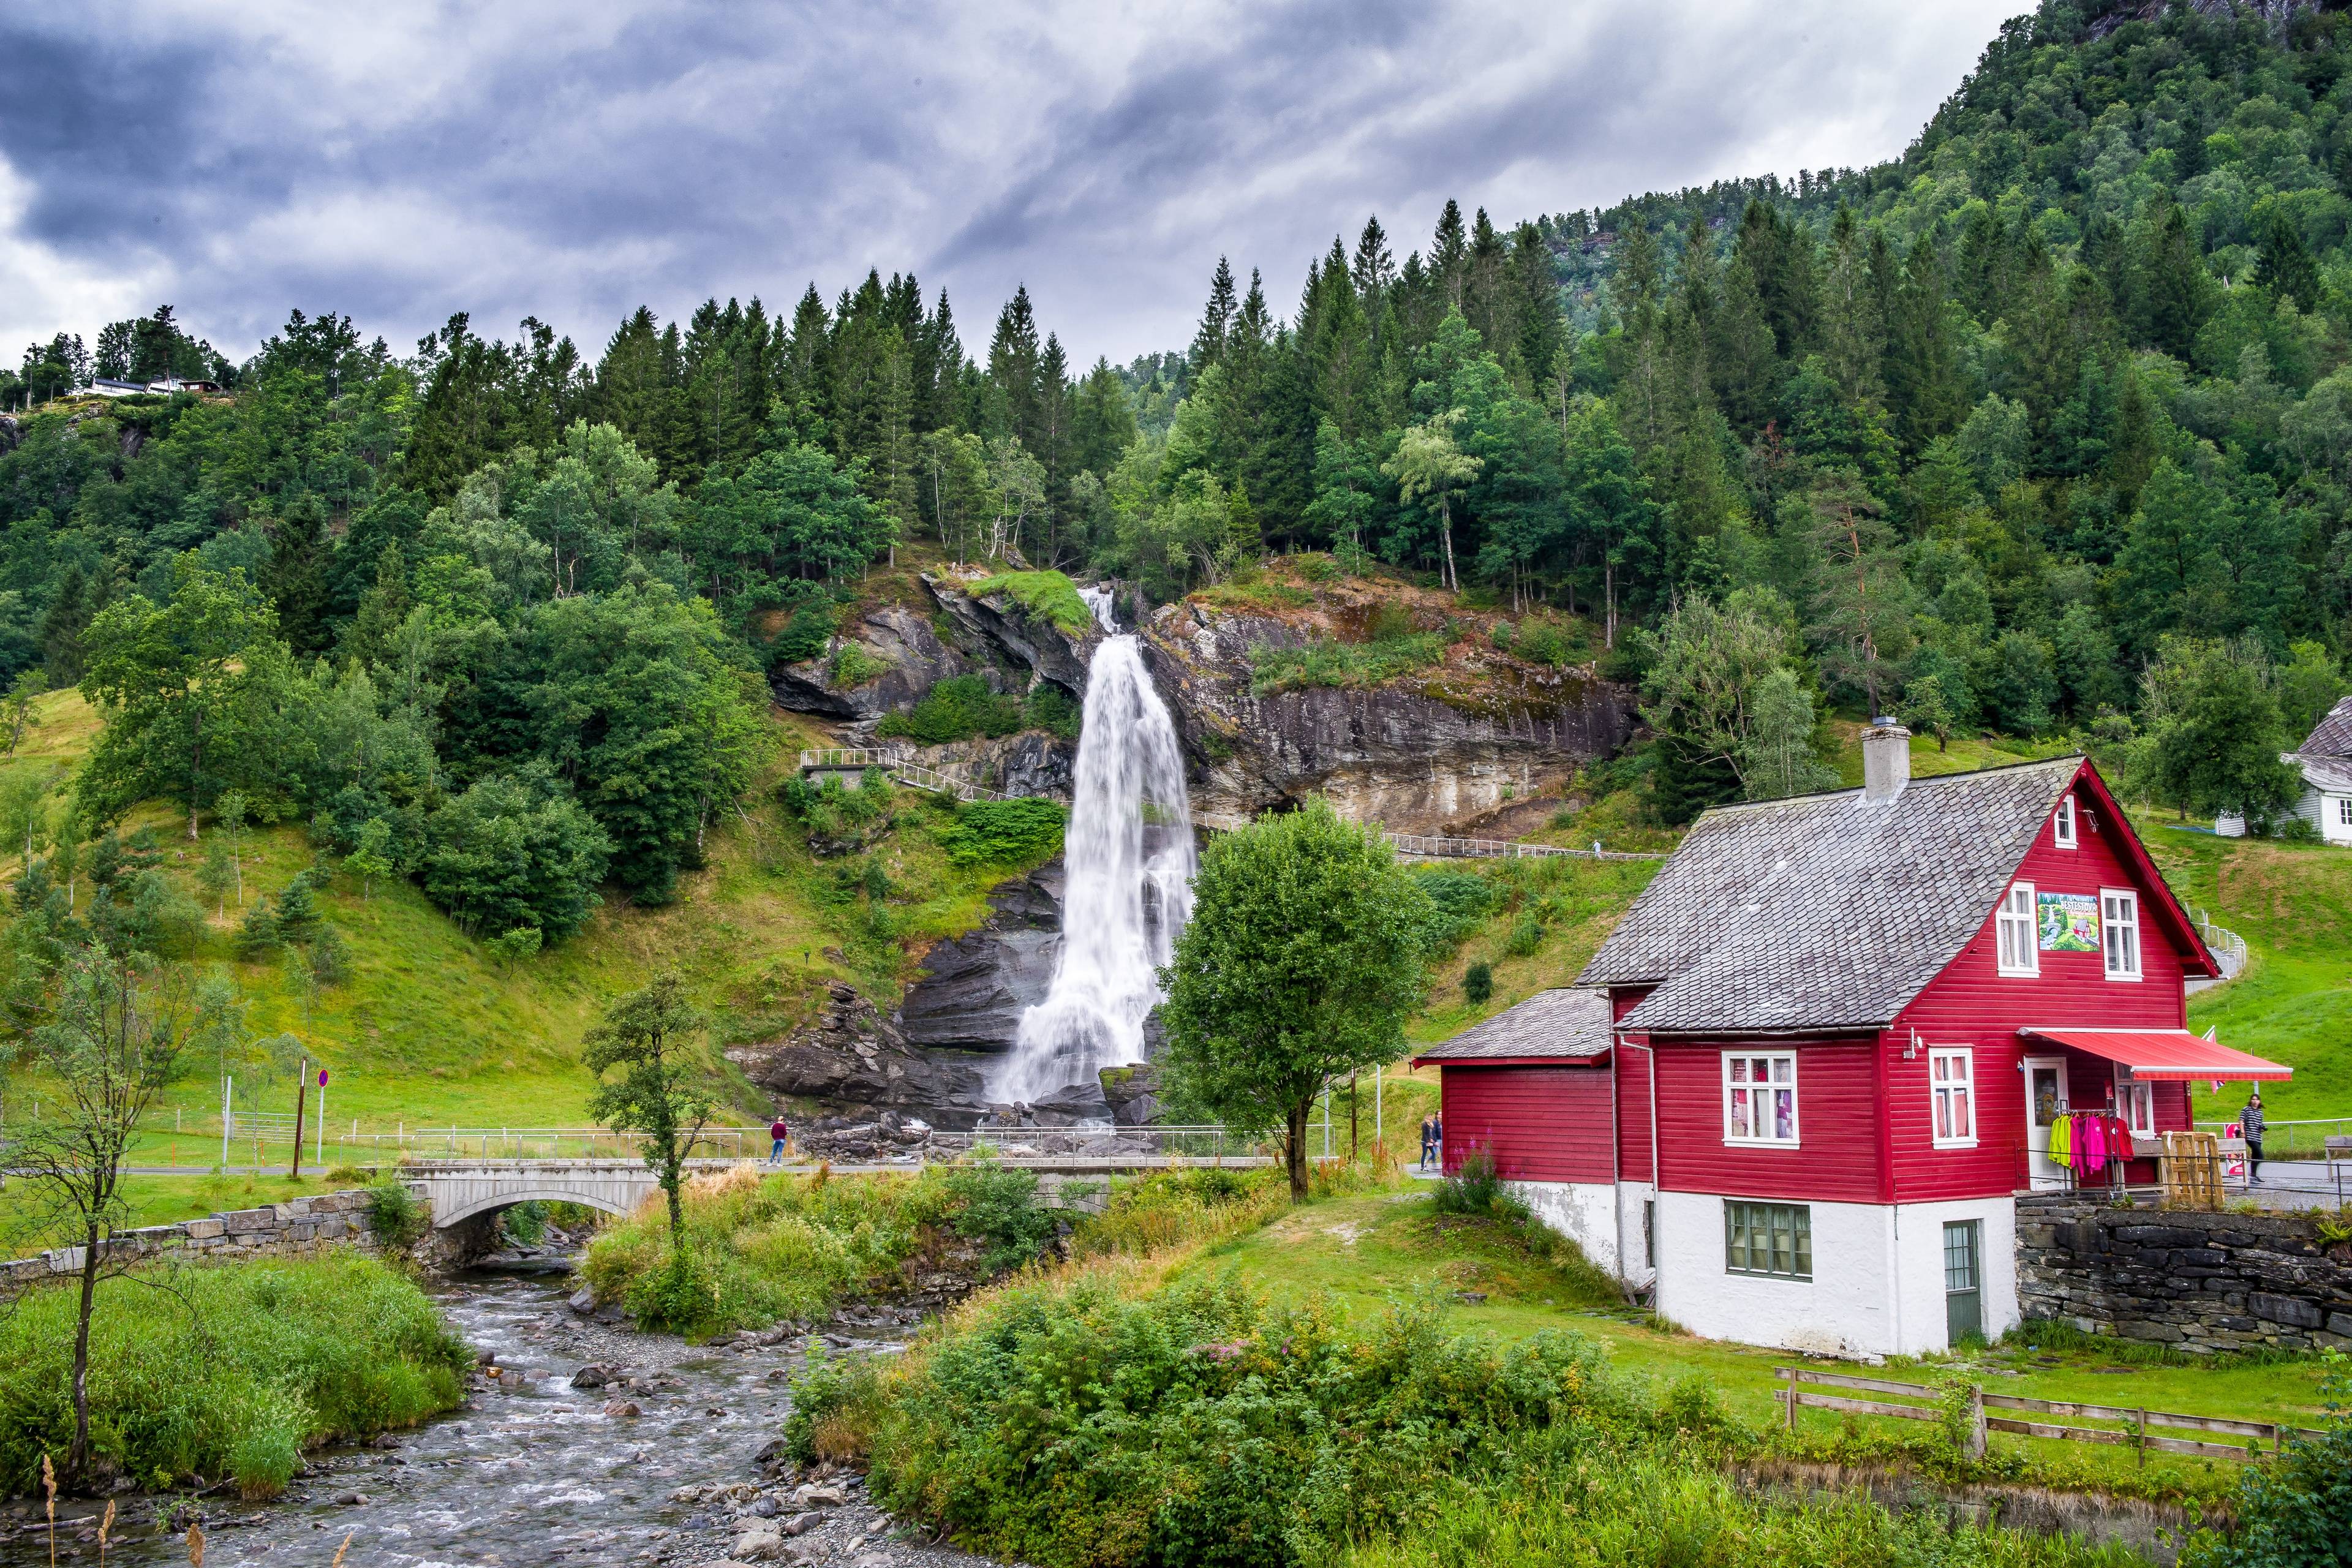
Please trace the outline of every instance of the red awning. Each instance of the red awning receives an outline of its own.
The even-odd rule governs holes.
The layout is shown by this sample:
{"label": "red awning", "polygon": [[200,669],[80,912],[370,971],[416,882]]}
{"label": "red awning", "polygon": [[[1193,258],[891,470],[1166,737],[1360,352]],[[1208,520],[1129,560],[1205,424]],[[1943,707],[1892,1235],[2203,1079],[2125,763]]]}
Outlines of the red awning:
{"label": "red awning", "polygon": [[2136,1079],[2146,1080],[2283,1081],[2291,1078],[2293,1069],[2221,1045],[2184,1030],[2151,1030],[2135,1031],[2026,1027],[2018,1031],[2022,1037],[2081,1050],[2128,1067]]}

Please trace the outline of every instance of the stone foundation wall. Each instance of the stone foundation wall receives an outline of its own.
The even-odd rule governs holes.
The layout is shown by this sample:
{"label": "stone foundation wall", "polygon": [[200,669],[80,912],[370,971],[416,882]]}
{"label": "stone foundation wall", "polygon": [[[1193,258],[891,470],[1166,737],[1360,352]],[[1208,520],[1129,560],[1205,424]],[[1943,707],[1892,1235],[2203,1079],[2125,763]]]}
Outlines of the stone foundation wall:
{"label": "stone foundation wall", "polygon": [[2116,1208],[2072,1194],[2053,1194],[2017,1199],[2018,1291],[2024,1318],[2071,1321],[2086,1331],[2168,1344],[2189,1353],[2211,1353],[2264,1347],[2282,1349],[2352,1348],[2352,1242],[2326,1243],[2313,1219],[2298,1215],[2209,1213]]}
{"label": "stone foundation wall", "polygon": [[[182,1261],[233,1261],[261,1257],[305,1256],[340,1246],[377,1251],[369,1191],[348,1189],[256,1208],[215,1213],[203,1218],[118,1232],[108,1245],[109,1257],[175,1258]],[[0,1262],[0,1294],[80,1271],[85,1248],[74,1246],[50,1249],[32,1258]]]}

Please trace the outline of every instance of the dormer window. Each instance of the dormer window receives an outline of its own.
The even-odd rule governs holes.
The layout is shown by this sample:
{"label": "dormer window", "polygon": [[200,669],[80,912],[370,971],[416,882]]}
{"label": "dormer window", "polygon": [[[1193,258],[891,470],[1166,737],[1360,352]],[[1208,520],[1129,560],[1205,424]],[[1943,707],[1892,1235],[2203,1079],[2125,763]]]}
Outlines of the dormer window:
{"label": "dormer window", "polygon": [[2006,976],[2035,976],[2039,973],[2036,932],[2035,889],[2032,883],[2021,882],[2012,884],[2003,896],[1995,919],[1998,942],[1998,973]]}
{"label": "dormer window", "polygon": [[2059,803],[2053,820],[2053,840],[2057,847],[2071,849],[2078,847],[2076,801],[2070,794]]}

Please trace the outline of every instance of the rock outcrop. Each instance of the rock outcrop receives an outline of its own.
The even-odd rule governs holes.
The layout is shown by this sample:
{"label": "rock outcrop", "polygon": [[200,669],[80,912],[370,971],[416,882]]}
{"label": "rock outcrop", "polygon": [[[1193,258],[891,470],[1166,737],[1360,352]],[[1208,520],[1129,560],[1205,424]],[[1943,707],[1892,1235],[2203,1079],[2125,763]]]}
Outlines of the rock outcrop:
{"label": "rock outcrop", "polygon": [[924,960],[925,976],[909,986],[895,1021],[909,1045],[976,1052],[1002,1052],[1012,1046],[1022,1013],[1045,996],[1060,953],[1063,868],[1058,859],[1025,878],[1001,886],[990,898],[990,913],[979,927],[934,946]]}
{"label": "rock outcrop", "polygon": [[911,709],[937,681],[972,672],[979,666],[962,651],[943,642],[929,622],[900,605],[885,605],[868,611],[846,632],[845,641],[858,648],[858,664],[882,667],[881,672],[853,685],[837,683],[835,671],[842,666],[837,653],[776,668],[770,675],[771,688],[778,703],[788,710],[853,721],[877,720],[886,713]]}
{"label": "rock outcrop", "polygon": [[917,1048],[856,989],[837,981],[829,987],[826,1005],[813,1023],[777,1041],[730,1047],[725,1053],[755,1084],[778,1095],[814,1100],[835,1111],[855,1107],[888,1107],[943,1128],[966,1129],[975,1126],[988,1110],[981,1061],[958,1052]]}
{"label": "rock outcrop", "polygon": [[887,712],[910,710],[939,680],[978,672],[999,692],[1027,693],[1041,680],[1053,683],[1076,701],[1084,697],[1087,662],[1098,633],[1073,636],[1002,593],[975,598],[956,577],[924,574],[920,580],[931,614],[898,603],[878,605],[842,628],[835,647],[823,657],[776,668],[769,679],[777,703],[789,710],[857,722],[873,722]]}
{"label": "rock outcrop", "polygon": [[1187,601],[1157,611],[1145,630],[1148,658],[1197,766],[1192,796],[1197,819],[1216,826],[1238,825],[1265,809],[1320,792],[1346,815],[1402,832],[1441,832],[1517,800],[1559,793],[1580,764],[1613,753],[1631,734],[1634,714],[1630,691],[1600,679],[1590,667],[1550,668],[1458,642],[1428,668],[1367,687],[1310,687],[1252,695],[1252,648],[1296,647],[1335,633],[1327,617],[1240,615]]}

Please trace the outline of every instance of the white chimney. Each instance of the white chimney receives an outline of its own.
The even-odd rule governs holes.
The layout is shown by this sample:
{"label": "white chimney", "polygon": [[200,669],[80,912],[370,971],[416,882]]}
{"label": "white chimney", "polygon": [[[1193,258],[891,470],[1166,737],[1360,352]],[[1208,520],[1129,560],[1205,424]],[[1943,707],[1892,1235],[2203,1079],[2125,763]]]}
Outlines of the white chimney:
{"label": "white chimney", "polygon": [[1862,740],[1864,758],[1864,799],[1871,801],[1891,801],[1899,795],[1910,780],[1909,731],[1892,718],[1881,716],[1864,730]]}

